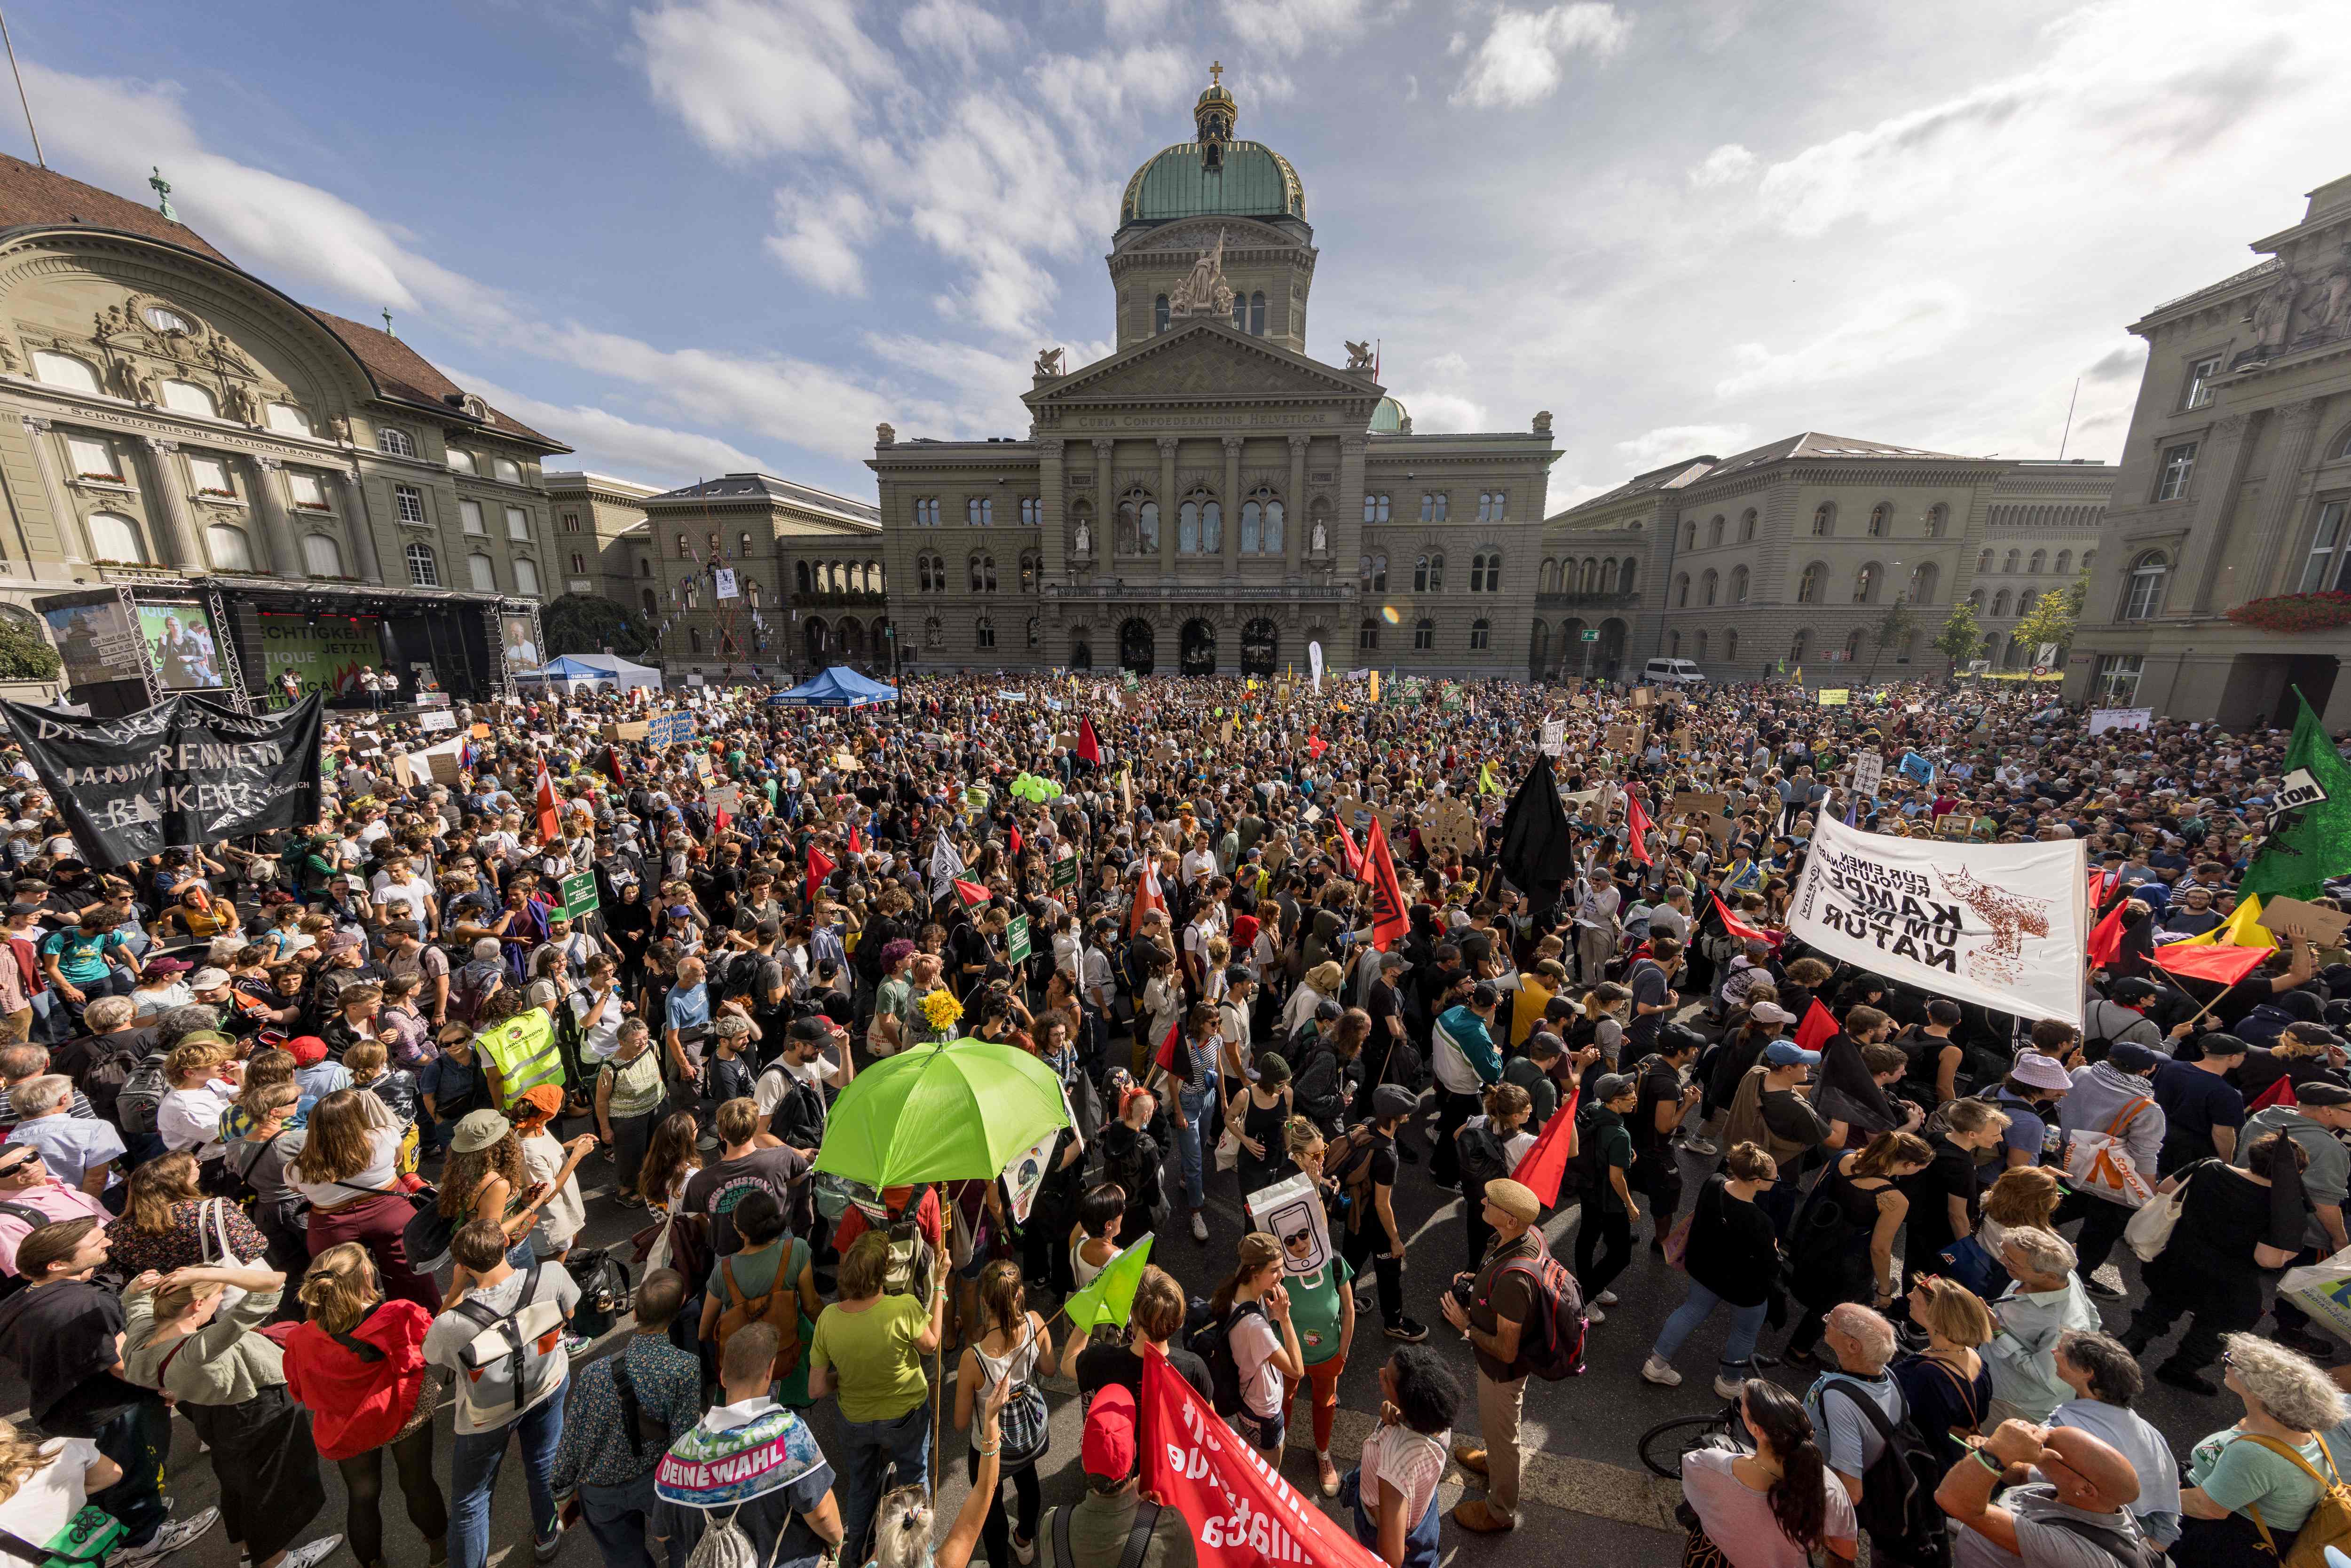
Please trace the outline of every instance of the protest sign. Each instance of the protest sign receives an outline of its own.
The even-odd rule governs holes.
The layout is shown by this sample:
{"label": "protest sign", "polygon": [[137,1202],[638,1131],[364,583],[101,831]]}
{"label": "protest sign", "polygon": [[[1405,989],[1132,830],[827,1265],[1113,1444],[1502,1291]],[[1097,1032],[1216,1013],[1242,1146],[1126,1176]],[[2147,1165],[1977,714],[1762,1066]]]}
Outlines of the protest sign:
{"label": "protest sign", "polygon": [[1024,963],[1030,956],[1029,928],[1027,915],[1019,915],[1012,916],[1007,928],[1007,955],[1008,963],[1014,965]]}
{"label": "protest sign", "polygon": [[1635,686],[1631,694],[1632,706],[1635,708],[1646,708],[1653,705],[1656,699],[1656,688],[1646,686]]}
{"label": "protest sign", "polygon": [[1541,726],[1541,749],[1556,759],[1563,755],[1564,720],[1547,720]]}
{"label": "protest sign", "polygon": [[1816,693],[1817,706],[1849,706],[1850,693],[1848,688],[1823,688]]}
{"label": "protest sign", "polygon": [[1667,809],[1668,822],[1680,819],[1697,821],[1719,846],[1728,845],[1734,825],[1729,814],[1729,798],[1725,794],[1681,791],[1671,796]]}
{"label": "protest sign", "polygon": [[[418,724],[421,730],[427,733],[456,730],[457,720],[453,711],[443,709],[423,711],[418,717]],[[477,738],[486,738],[485,735]]]}
{"label": "protest sign", "polygon": [[623,743],[643,741],[648,738],[649,725],[643,721],[607,723],[601,728],[601,737],[607,743]]}
{"label": "protest sign", "polygon": [[1283,1246],[1285,1274],[1310,1277],[1329,1265],[1335,1252],[1331,1244],[1326,1217],[1313,1181],[1301,1173],[1247,1195],[1245,1200],[1254,1229],[1274,1236]]}
{"label": "protest sign", "polygon": [[1026,1224],[1037,1195],[1048,1172],[1048,1164],[1061,1130],[1057,1127],[1014,1158],[1002,1174],[1016,1224]]}
{"label": "protest sign", "polygon": [[1853,764],[1852,789],[1856,795],[1866,795],[1874,798],[1878,795],[1884,769],[1884,757],[1876,751],[1863,751],[1855,754]]}
{"label": "protest sign", "polygon": [[2088,716],[2087,733],[2093,737],[2113,730],[2146,730],[2151,727],[2152,708],[2107,708],[2094,710]]}
{"label": "protest sign", "polygon": [[2086,860],[2082,841],[1981,845],[1863,833],[1825,816],[1816,825],[1816,835],[1789,914],[1790,931],[1824,953],[1924,990],[2034,1019],[2052,1017],[2079,1028],[2082,1010],[2083,899]]}
{"label": "protest sign", "polygon": [[48,792],[86,863],[107,869],[177,846],[214,844],[227,838],[319,821],[323,698],[315,693],[293,707],[265,716],[244,715],[224,704],[181,692],[141,712],[101,721],[11,702],[1,706],[10,733]]}
{"label": "protest sign", "polygon": [[731,785],[713,788],[707,791],[706,801],[714,811],[725,813],[731,817],[739,815],[741,810],[739,789]]}
{"label": "protest sign", "polygon": [[646,722],[644,739],[654,747],[692,741],[696,732],[695,716],[687,712],[673,712],[655,716]]}
{"label": "protest sign", "polygon": [[1961,811],[1951,811],[1937,819],[1935,837],[1949,841],[1959,841],[1970,839],[1973,830],[1973,818]]}
{"label": "protest sign", "polygon": [[1071,853],[1061,857],[1054,862],[1051,878],[1051,886],[1058,891],[1074,887],[1078,882],[1079,865],[1077,855]]}
{"label": "protest sign", "polygon": [[2264,902],[2257,924],[2282,936],[2312,942],[2324,948],[2338,946],[2346,928],[2351,926],[2351,915],[2298,899],[2281,896]]}
{"label": "protest sign", "polygon": [[1465,857],[1474,855],[1482,845],[1483,835],[1473,810],[1458,797],[1446,797],[1430,803],[1425,810],[1419,825],[1424,844],[1433,851],[1457,850]]}
{"label": "protest sign", "polygon": [[563,915],[575,919],[596,909],[600,904],[593,871],[577,873],[565,876],[560,884]]}

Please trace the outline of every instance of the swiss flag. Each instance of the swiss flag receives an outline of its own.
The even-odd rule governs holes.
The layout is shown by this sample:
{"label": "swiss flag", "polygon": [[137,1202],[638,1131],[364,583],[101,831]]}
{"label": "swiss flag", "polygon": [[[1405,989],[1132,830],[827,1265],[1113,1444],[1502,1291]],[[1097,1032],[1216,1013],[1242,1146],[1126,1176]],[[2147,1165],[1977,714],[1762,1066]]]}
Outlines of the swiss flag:
{"label": "swiss flag", "polygon": [[2120,953],[2125,904],[2118,904],[2094,927],[2087,943],[2087,954],[2093,964],[2103,967],[2112,964]]}
{"label": "swiss flag", "polygon": [[1630,836],[1629,852],[1636,862],[1646,865],[1651,863],[1652,856],[1645,840],[1655,826],[1637,796],[1628,790],[1625,794],[1627,831]]}
{"label": "swiss flag", "polygon": [[1077,756],[1081,760],[1099,767],[1102,760],[1097,736],[1090,718],[1081,718],[1078,738]]}
{"label": "swiss flag", "polygon": [[835,863],[812,842],[807,852],[806,873],[806,901],[812,911],[816,903],[819,889],[835,868]]}
{"label": "swiss flag", "polygon": [[543,760],[538,765],[536,790],[537,817],[543,841],[551,845],[560,838],[560,826],[556,793],[550,776]]}
{"label": "swiss flag", "polygon": [[1812,1002],[1805,1016],[1799,1025],[1795,1039],[1799,1048],[1809,1051],[1816,1051],[1840,1031],[1837,1020],[1815,997]]}
{"label": "swiss flag", "polygon": [[988,903],[992,895],[985,886],[959,878],[952,879],[954,888],[958,896],[967,907],[975,907]]}
{"label": "swiss flag", "polygon": [[1581,1090],[1571,1092],[1567,1099],[1546,1123],[1543,1131],[1512,1172],[1512,1179],[1531,1188],[1545,1208],[1555,1205],[1567,1163],[1576,1154],[1575,1114]]}

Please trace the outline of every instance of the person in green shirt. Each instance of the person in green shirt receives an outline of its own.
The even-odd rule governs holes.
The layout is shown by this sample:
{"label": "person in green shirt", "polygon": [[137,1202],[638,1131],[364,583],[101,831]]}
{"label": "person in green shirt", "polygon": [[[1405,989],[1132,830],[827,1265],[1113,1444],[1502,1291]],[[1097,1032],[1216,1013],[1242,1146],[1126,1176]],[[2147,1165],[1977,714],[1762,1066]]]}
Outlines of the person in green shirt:
{"label": "person in green shirt", "polygon": [[[815,1283],[810,1249],[806,1241],[787,1233],[785,1212],[770,1190],[756,1186],[738,1200],[729,1214],[740,1249],[713,1261],[705,1286],[699,1333],[702,1341],[716,1343],[717,1325],[725,1312],[737,1303],[763,1297],[778,1288],[797,1295],[799,1301],[795,1365],[775,1381],[776,1402],[802,1410],[811,1405],[810,1347],[817,1317],[825,1310]],[[726,1285],[730,1274],[734,1288],[731,1295]]]}
{"label": "person in green shirt", "polygon": [[1626,1176],[1632,1161],[1631,1138],[1623,1120],[1637,1108],[1637,1082],[1631,1075],[1610,1073],[1595,1081],[1587,1124],[1578,1131],[1588,1135],[1592,1173],[1598,1179],[1585,1201],[1575,1249],[1575,1270],[1590,1317],[1598,1322],[1618,1298],[1606,1288],[1630,1260],[1632,1229],[1642,1216]]}
{"label": "person in green shirt", "polygon": [[2185,1467],[2181,1536],[2172,1549],[2173,1560],[2186,1567],[2266,1561],[2264,1529],[2275,1539],[2281,1558],[2321,1500],[2321,1478],[2335,1475],[2337,1466],[2351,1466],[2351,1453],[2325,1449],[2320,1435],[2345,1420],[2346,1400],[2323,1369],[2283,1345],[2239,1332],[2223,1337],[2224,1386],[2241,1400],[2245,1415],[2234,1426],[2213,1432],[2195,1446]]}
{"label": "person in green shirt", "polygon": [[[1279,1238],[1285,1251],[1285,1284],[1304,1363],[1305,1377],[1290,1384],[1285,1398],[1294,1398],[1301,1384],[1311,1385],[1314,1442],[1322,1494],[1326,1498],[1337,1497],[1342,1480],[1329,1451],[1338,1401],[1337,1382],[1343,1372],[1356,1322],[1351,1267],[1325,1236],[1319,1239],[1311,1225],[1301,1220]],[[1291,1159],[1318,1190],[1323,1186],[1327,1144],[1316,1124],[1305,1116],[1292,1116],[1285,1128],[1285,1141]],[[1318,1249],[1325,1255],[1320,1263],[1308,1268]]]}
{"label": "person in green shirt", "polygon": [[819,1316],[809,1355],[810,1399],[837,1393],[841,1412],[834,1447],[837,1471],[845,1480],[843,1562],[863,1563],[872,1558],[870,1532],[883,1479],[894,1464],[896,1486],[926,1485],[931,1410],[922,1358],[935,1353],[943,1343],[946,1272],[935,1267],[928,1302],[883,1291],[891,1261],[887,1234],[870,1230],[852,1246],[837,1270],[840,1299]]}
{"label": "person in green shirt", "polygon": [[875,1057],[889,1056],[913,1041],[906,1026],[911,1006],[911,967],[918,950],[913,942],[901,938],[889,942],[880,954],[884,976],[877,987],[875,1002],[868,1036],[869,1051]]}

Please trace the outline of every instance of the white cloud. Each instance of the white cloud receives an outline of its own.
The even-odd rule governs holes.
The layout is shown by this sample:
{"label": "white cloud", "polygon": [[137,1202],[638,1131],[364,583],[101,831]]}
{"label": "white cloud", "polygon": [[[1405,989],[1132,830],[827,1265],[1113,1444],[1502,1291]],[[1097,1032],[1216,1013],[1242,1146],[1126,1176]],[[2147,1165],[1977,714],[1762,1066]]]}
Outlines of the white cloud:
{"label": "white cloud", "polygon": [[877,214],[856,190],[841,186],[829,193],[779,193],[777,206],[778,231],[764,241],[768,251],[792,273],[829,294],[862,298],[868,292],[859,248],[878,232]]}
{"label": "white cloud", "polygon": [[1103,9],[1105,28],[1113,37],[1124,37],[1159,33],[1171,7],[1171,0],[1104,0]]}
{"label": "white cloud", "polygon": [[1412,415],[1416,434],[1466,433],[1490,430],[1485,406],[1470,398],[1448,392],[1423,391],[1404,392],[1399,390],[1391,392]]}
{"label": "white cloud", "polygon": [[1223,0],[1223,15],[1236,35],[1245,43],[1278,57],[1296,57],[1311,47],[1318,51],[1334,51],[1353,42],[1364,23],[1364,0]]}
{"label": "white cloud", "polygon": [[1723,424],[1685,424],[1656,427],[1631,439],[1614,442],[1614,448],[1635,470],[1645,470],[1667,461],[1710,453],[1719,457],[1735,454],[1754,444],[1753,427],[1743,423]]}
{"label": "white cloud", "polygon": [[924,48],[957,59],[967,70],[976,68],[981,57],[1010,49],[1015,39],[1014,30],[1007,22],[967,0],[923,0],[901,18],[900,36],[910,47]]}
{"label": "white cloud", "polygon": [[896,79],[895,63],[862,32],[847,0],[668,0],[631,17],[653,98],[678,115],[699,140],[722,155],[738,159],[823,147],[852,148],[864,131],[864,94]]}
{"label": "white cloud", "polygon": [[[1596,60],[1608,59],[1622,50],[1632,22],[1613,5],[1592,0],[1577,0],[1540,12],[1500,11],[1472,57],[1451,101],[1479,108],[1520,108],[1549,97],[1560,86],[1567,57],[1584,52]],[[1452,50],[1458,53],[1464,41],[1457,33]]]}
{"label": "white cloud", "polygon": [[702,476],[767,469],[767,464],[724,441],[700,434],[640,423],[595,406],[559,406],[446,366],[451,377],[500,410],[573,447],[576,455],[561,465],[658,482],[684,482]]}
{"label": "white cloud", "polygon": [[1888,367],[1917,360],[1949,346],[1968,324],[1971,312],[1962,293],[1952,287],[1923,284],[1853,304],[1831,329],[1799,347],[1775,351],[1758,342],[1742,343],[1734,350],[1735,371],[1716,382],[1716,395],[1728,399],[1765,392],[1850,383]]}
{"label": "white cloud", "polygon": [[1688,178],[1692,185],[1704,188],[1743,181],[1752,173],[1759,162],[1755,153],[1737,143],[1727,143],[1714,149],[1702,162],[1689,172]]}

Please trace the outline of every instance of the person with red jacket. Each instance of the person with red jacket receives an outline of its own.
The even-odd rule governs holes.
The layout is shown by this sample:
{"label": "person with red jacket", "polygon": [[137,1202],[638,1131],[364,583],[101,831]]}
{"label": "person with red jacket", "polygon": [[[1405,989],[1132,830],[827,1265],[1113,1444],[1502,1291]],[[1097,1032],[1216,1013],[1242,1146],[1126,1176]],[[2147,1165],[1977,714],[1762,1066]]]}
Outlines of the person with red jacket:
{"label": "person with red jacket", "polygon": [[320,1456],[339,1465],[348,1495],[346,1534],[353,1557],[364,1568],[381,1568],[384,1561],[381,1504],[383,1453],[391,1451],[411,1521],[428,1542],[432,1562],[444,1562],[449,1519],[446,1500],[434,1476],[433,1416],[439,1402],[438,1374],[427,1367],[422,1347],[434,1315],[413,1301],[384,1299],[368,1249],[349,1242],[329,1248],[312,1260],[299,1291],[307,1320],[294,1326],[283,1343],[283,1366],[290,1396],[312,1413],[312,1432]]}

